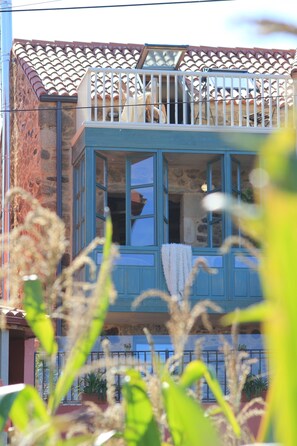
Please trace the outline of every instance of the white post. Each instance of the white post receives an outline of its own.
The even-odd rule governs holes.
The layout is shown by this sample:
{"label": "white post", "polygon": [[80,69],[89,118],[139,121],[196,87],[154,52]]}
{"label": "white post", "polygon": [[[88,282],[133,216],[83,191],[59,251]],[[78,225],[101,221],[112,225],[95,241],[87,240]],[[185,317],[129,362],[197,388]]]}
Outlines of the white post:
{"label": "white post", "polygon": [[[2,11],[8,10],[1,13],[1,46],[0,51],[2,56],[1,61],[1,109],[3,110],[2,115],[2,161],[2,203],[1,207],[2,221],[2,234],[8,234],[10,229],[9,212],[9,206],[4,204],[4,198],[6,193],[10,187],[10,105],[9,97],[10,93],[9,70],[10,60],[10,55],[12,44],[12,17],[11,12],[12,4],[11,0],[1,0],[1,7]],[[2,298],[9,300],[9,284],[7,280],[6,283],[2,283]],[[2,264],[8,261],[8,253],[2,249]],[[4,247],[4,242],[2,248]]]}

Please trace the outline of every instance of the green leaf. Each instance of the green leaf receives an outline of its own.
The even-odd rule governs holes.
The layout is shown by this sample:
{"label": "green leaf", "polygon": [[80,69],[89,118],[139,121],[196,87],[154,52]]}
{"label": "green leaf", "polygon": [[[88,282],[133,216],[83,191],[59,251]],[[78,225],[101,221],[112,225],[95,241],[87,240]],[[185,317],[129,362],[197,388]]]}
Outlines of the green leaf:
{"label": "green leaf", "polygon": [[[10,412],[10,417],[14,425],[22,432],[26,430],[33,419],[35,423],[50,423],[50,417],[47,411],[47,409],[43,401],[35,388],[29,385],[24,385],[23,390],[22,388],[15,399]],[[7,386],[10,387],[15,387],[13,386]]]}
{"label": "green leaf", "polygon": [[204,446],[208,445],[212,446],[216,446],[220,444],[218,436],[214,427],[209,419],[204,416],[204,412],[197,402],[187,395],[185,389],[181,386],[177,384],[168,376],[163,381],[163,393],[169,428],[174,442],[174,446]]}
{"label": "green leaf", "polygon": [[151,403],[148,397],[145,384],[139,372],[134,370],[129,370],[125,378],[125,382],[123,386],[123,394],[126,404],[126,424],[124,434],[124,438],[126,442],[127,446],[147,446],[152,445],[156,446],[161,445],[160,435],[157,424],[154,418]]}
{"label": "green leaf", "polygon": [[105,242],[103,250],[103,258],[93,296],[90,297],[94,303],[92,310],[93,317],[91,323],[83,329],[69,353],[65,366],[59,378],[53,395],[50,395],[49,402],[49,407],[52,413],[55,411],[63,398],[66,395],[79,371],[86,361],[88,356],[91,351],[94,344],[101,332],[109,306],[109,300],[112,289],[112,285],[110,273],[111,267],[111,254],[112,232],[112,226],[110,216],[106,221],[106,231]]}
{"label": "green leaf", "polygon": [[260,242],[262,240],[264,228],[263,221],[263,215],[259,206],[254,204],[248,204],[238,200],[229,195],[217,192],[209,195],[203,199],[202,203],[204,208],[208,211],[216,212],[215,211],[223,210],[230,213],[236,223],[240,226],[244,233],[250,236],[255,240]]}
{"label": "green leaf", "polygon": [[287,128],[274,133],[266,139],[265,143],[261,149],[260,156],[261,154],[261,165],[267,172],[270,178],[271,183],[284,191],[291,192],[297,192],[296,173],[296,137],[295,130]]}
{"label": "green leaf", "polygon": [[58,347],[55,338],[55,331],[52,323],[46,312],[45,304],[43,298],[43,294],[41,282],[37,278],[37,276],[26,276],[24,279],[24,298],[23,302],[26,315],[26,319],[32,330],[38,339],[45,352],[50,356],[56,354]]}
{"label": "green leaf", "polygon": [[201,379],[204,375],[206,370],[206,366],[202,361],[194,360],[189,363],[184,370],[179,382],[181,386],[186,388],[191,386],[196,382]]}
{"label": "green leaf", "polygon": [[216,378],[210,373],[209,369],[205,365],[206,369],[204,375],[205,379],[209,387],[215,398],[226,418],[230,424],[236,436],[240,439],[241,433],[241,429],[229,403],[226,401],[220,385]]}
{"label": "green leaf", "polygon": [[252,305],[246,309],[242,310],[237,310],[226,315],[221,318],[222,325],[231,325],[235,323],[261,322],[270,318],[272,310],[271,305],[267,302],[263,302],[259,304]]}
{"label": "green leaf", "polygon": [[180,379],[180,384],[184,387],[188,387],[192,385],[200,379],[204,377],[209,387],[217,401],[222,411],[226,417],[232,427],[235,434],[239,437],[241,432],[240,427],[232,410],[231,407],[225,399],[225,398],[219,383],[215,377],[211,373],[207,366],[203,362],[198,360],[194,360],[189,363],[186,368]]}
{"label": "green leaf", "polygon": [[0,387],[0,431],[4,431],[3,430],[8,419],[11,408],[19,394],[25,387],[25,385],[23,384],[15,384],[17,385],[12,385]]}

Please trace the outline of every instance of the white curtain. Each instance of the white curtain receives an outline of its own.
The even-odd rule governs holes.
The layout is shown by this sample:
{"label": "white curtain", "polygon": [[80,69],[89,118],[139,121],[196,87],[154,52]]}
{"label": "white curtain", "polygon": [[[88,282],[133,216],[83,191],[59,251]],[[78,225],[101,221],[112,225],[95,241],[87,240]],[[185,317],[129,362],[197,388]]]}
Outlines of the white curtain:
{"label": "white curtain", "polygon": [[186,281],[192,269],[192,251],[191,246],[182,244],[163,244],[161,250],[161,255],[164,274],[167,286],[169,291],[171,295],[175,295],[180,298],[182,296]]}

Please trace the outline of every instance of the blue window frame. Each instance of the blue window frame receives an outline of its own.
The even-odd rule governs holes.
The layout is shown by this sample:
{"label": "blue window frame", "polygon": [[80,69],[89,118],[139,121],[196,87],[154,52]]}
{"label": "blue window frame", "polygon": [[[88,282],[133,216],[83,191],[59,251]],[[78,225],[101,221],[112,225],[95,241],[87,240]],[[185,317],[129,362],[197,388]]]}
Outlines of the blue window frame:
{"label": "blue window frame", "polygon": [[93,184],[93,193],[87,196],[94,201],[93,212],[90,203],[88,216],[84,214],[85,205],[84,174],[86,168],[84,159],[74,169],[75,193],[75,253],[84,246],[85,218],[88,222],[93,221],[87,228],[94,228],[94,234],[89,234],[88,241],[97,234],[102,237],[105,219],[104,210],[106,205],[110,208],[114,229],[114,241],[122,246],[145,247],[157,247],[165,243],[188,243],[194,248],[218,248],[227,236],[237,234],[229,216],[219,213],[206,213],[201,204],[204,196],[218,191],[228,193],[239,199],[244,195],[248,196],[250,188],[248,174],[252,168],[254,156],[250,154],[206,153],[155,151],[150,152],[125,150],[96,150],[93,159],[95,165],[93,179],[88,178],[88,184]]}
{"label": "blue window frame", "polygon": [[73,237],[74,241],[73,245],[74,255],[76,255],[85,247],[86,243],[86,236],[85,232],[86,226],[86,201],[85,178],[85,158],[81,158],[74,167],[74,172],[73,170],[74,178],[74,218]]}
{"label": "blue window frame", "polygon": [[104,236],[105,211],[107,204],[107,159],[103,155],[96,152],[95,155],[95,196],[96,218],[96,235],[100,237]]}
{"label": "blue window frame", "polygon": [[127,163],[127,221],[126,225],[127,231],[127,241],[130,246],[152,246],[156,245],[156,196],[155,192],[156,184],[156,176],[155,155],[141,156],[138,155],[128,158]]}
{"label": "blue window frame", "polygon": [[[217,192],[221,192],[225,191],[225,187],[223,163],[223,156],[219,156],[214,158],[213,160],[207,163],[207,188],[206,195],[212,194]],[[207,218],[208,224],[208,247],[218,247],[222,245],[224,235],[223,218],[222,212],[208,212]]]}

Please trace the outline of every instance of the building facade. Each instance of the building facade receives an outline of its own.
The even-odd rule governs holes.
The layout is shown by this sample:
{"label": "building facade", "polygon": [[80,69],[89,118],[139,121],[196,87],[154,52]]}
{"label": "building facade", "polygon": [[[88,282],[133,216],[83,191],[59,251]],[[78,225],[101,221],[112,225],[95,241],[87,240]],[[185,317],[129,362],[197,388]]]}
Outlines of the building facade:
{"label": "building facade", "polygon": [[[237,48],[180,47],[139,45],[23,41],[18,39],[13,45],[11,64],[12,137],[11,160],[12,183],[28,190],[46,206],[55,211],[64,219],[71,245],[63,260],[64,266],[95,237],[104,235],[105,207],[109,206],[114,230],[114,240],[120,248],[113,275],[118,297],[107,318],[106,333],[118,335],[139,335],[144,325],[157,334],[166,334],[164,323],[167,317],[166,304],[154,294],[133,312],[130,305],[141,292],[153,288],[176,294],[182,293],[186,274],[197,258],[202,257],[217,271],[213,276],[200,270],[193,285],[191,297],[192,304],[210,298],[226,312],[261,301],[261,288],[257,271],[242,260],[242,254],[256,266],[257,262],[240,241],[223,256],[219,248],[228,236],[242,236],[227,214],[205,211],[202,202],[205,196],[220,191],[248,202],[254,201],[249,175],[254,166],[257,151],[265,138],[276,129],[293,124],[294,85],[291,75],[296,50],[277,50]],[[100,268],[101,252],[99,248],[93,252],[93,257]],[[15,210],[15,218],[21,221],[24,210],[19,208]],[[245,328],[248,334],[259,328],[254,324]],[[193,333],[200,333],[204,330],[198,322]],[[217,317],[213,316],[214,325],[220,333]]]}

